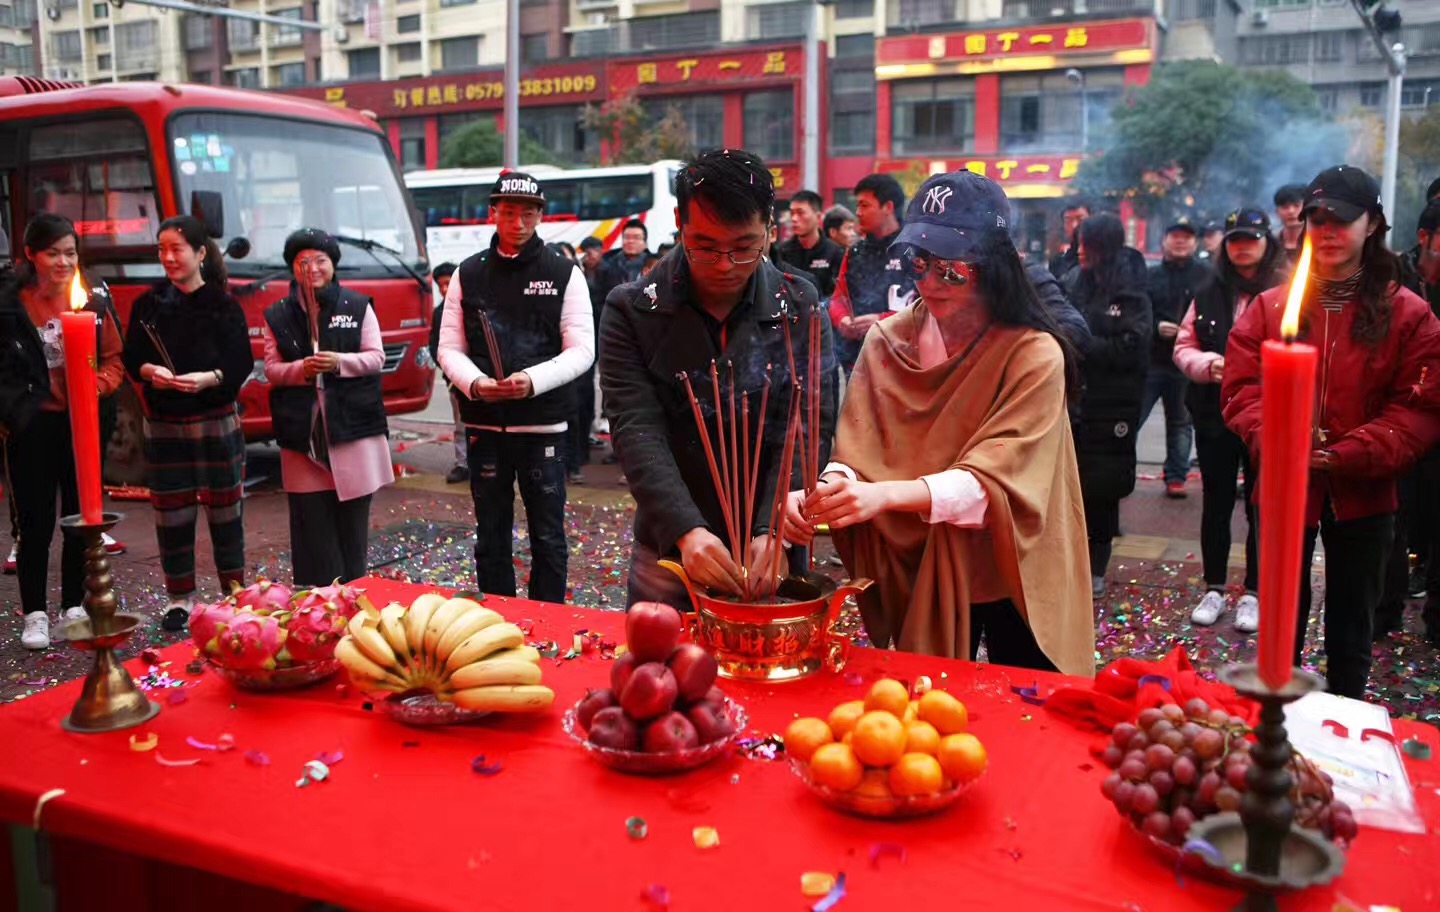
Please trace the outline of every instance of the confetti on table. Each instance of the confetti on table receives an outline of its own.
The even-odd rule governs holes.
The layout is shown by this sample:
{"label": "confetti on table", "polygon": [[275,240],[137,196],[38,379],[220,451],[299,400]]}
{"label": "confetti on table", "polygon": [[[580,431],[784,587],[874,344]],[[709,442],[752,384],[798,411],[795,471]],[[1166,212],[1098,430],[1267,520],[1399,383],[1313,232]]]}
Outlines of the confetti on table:
{"label": "confetti on table", "polygon": [[471,768],[474,773],[486,776],[494,776],[503,770],[503,764],[498,761],[487,761],[486,755],[480,754],[471,760]]}
{"label": "confetti on table", "polygon": [[157,763],[163,766],[172,767],[186,767],[198,765],[201,762],[199,758],[195,758],[183,760],[171,760],[166,758],[157,750],[154,755]]}
{"label": "confetti on table", "polygon": [[270,765],[270,760],[267,754],[263,752],[255,750],[247,750],[244,755],[245,760],[250,765],[263,767]]}
{"label": "confetti on table", "polygon": [[904,846],[896,843],[876,843],[871,845],[869,852],[870,865],[878,869],[881,859],[888,857],[895,857],[903,866],[908,858],[908,853]]}
{"label": "confetti on table", "polygon": [[822,897],[828,894],[835,884],[836,880],[835,876],[826,872],[806,872],[801,875],[801,891],[804,896],[812,898]]}
{"label": "confetti on table", "polygon": [[692,837],[696,847],[703,850],[717,847],[720,843],[720,838],[717,830],[713,827],[704,826],[706,827],[697,827],[692,830]]}
{"label": "confetti on table", "polygon": [[1412,737],[1402,742],[1402,749],[1406,755],[1413,759],[1420,760],[1430,760],[1432,753],[1431,746],[1422,741],[1417,737]]}
{"label": "confetti on table", "polygon": [[344,753],[341,751],[337,751],[322,752],[316,755],[315,759],[329,767],[340,763],[344,758]]}
{"label": "confetti on table", "polygon": [[148,732],[143,739],[140,736],[133,734],[129,736],[129,746],[132,751],[140,752],[149,751],[155,748],[158,744],[159,738],[158,734],[152,732]]}
{"label": "confetti on table", "polygon": [[826,912],[837,904],[846,894],[846,876],[844,872],[839,872],[834,885],[824,898],[812,905],[811,912]]}
{"label": "confetti on table", "polygon": [[303,788],[314,782],[325,782],[329,777],[330,772],[328,767],[324,762],[317,760],[312,760],[305,763],[301,776],[295,783],[297,788]]}
{"label": "confetti on table", "polygon": [[65,794],[67,790],[60,788],[54,788],[42,793],[37,800],[32,815],[32,829],[39,830],[41,814],[45,806],[51,801]]}
{"label": "confetti on table", "polygon": [[627,834],[632,840],[643,840],[648,834],[648,825],[644,819],[637,816],[632,816],[625,821],[625,825]]}
{"label": "confetti on table", "polygon": [[642,892],[641,897],[652,909],[662,912],[669,909],[670,901],[670,894],[668,888],[660,884],[651,884]]}

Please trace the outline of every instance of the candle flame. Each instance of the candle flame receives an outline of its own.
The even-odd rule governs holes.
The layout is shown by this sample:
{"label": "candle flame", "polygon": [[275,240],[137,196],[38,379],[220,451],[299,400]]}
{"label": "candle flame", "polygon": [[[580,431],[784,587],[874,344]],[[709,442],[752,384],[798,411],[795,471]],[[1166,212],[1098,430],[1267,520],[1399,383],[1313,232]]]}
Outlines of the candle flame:
{"label": "candle flame", "polygon": [[1298,334],[1301,305],[1308,279],[1312,254],[1311,241],[1307,231],[1291,284],[1281,322],[1281,336],[1287,342],[1293,341]]}
{"label": "candle flame", "polygon": [[78,311],[84,309],[88,302],[89,298],[89,294],[82,282],[79,271],[77,270],[72,280],[69,293],[70,303],[70,307],[72,311]]}

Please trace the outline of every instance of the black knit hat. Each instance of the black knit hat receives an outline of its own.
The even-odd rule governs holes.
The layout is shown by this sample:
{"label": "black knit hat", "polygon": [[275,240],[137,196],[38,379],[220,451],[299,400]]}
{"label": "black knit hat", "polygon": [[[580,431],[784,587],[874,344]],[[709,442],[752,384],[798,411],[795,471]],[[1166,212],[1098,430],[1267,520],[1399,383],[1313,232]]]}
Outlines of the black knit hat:
{"label": "black knit hat", "polygon": [[326,254],[334,265],[338,266],[341,257],[338,243],[325,231],[313,228],[304,228],[291,233],[286,240],[283,251],[283,257],[287,268],[293,269],[295,259],[305,250],[317,250]]}

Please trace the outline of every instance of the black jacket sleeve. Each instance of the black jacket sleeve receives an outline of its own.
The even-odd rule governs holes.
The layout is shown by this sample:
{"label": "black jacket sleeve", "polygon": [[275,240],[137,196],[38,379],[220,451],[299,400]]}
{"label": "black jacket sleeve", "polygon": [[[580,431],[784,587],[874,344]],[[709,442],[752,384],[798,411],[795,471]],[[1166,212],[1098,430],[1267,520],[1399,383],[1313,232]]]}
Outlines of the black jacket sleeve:
{"label": "black jacket sleeve", "polygon": [[155,305],[155,296],[153,291],[146,291],[139,296],[132,306],[130,320],[126,330],[123,357],[123,361],[128,375],[136,384],[145,382],[140,374],[141,367],[148,363],[163,364],[163,360],[157,351],[149,335],[142,326],[142,322],[151,319]]}
{"label": "black jacket sleeve", "polygon": [[234,400],[245,383],[253,372],[255,359],[252,353],[247,325],[242,307],[233,296],[225,294],[219,324],[221,335],[219,342],[221,361],[219,368],[224,376],[220,387],[228,400]]}
{"label": "black jacket sleeve", "polygon": [[645,361],[633,326],[629,298],[623,286],[609,293],[601,318],[598,362],[604,412],[610,423],[612,443],[634,499],[648,515],[655,519],[660,554],[672,553],[679,538],[696,527],[710,528],[683,479],[672,452],[670,434],[664,409],[645,367]]}
{"label": "black jacket sleeve", "polygon": [[1092,337],[1086,360],[1093,365],[1121,372],[1141,370],[1148,361],[1151,339],[1152,314],[1148,294],[1134,286],[1115,289],[1108,295],[1110,304],[1118,307],[1120,315],[1117,319],[1102,321],[1099,325],[1091,326]]}
{"label": "black jacket sleeve", "polygon": [[1071,303],[1057,278],[1039,264],[1031,264],[1026,267],[1026,272],[1045,309],[1058,325],[1063,335],[1081,357],[1089,350],[1091,343],[1091,331],[1085,319]]}

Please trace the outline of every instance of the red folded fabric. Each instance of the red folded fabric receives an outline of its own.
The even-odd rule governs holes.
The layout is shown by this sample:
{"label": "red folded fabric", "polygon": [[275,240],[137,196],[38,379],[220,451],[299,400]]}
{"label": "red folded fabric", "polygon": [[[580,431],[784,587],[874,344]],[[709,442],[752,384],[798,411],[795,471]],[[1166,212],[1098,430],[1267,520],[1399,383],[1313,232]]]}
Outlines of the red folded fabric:
{"label": "red folded fabric", "polygon": [[1091,687],[1070,687],[1057,690],[1046,699],[1045,708],[1078,726],[1108,732],[1119,722],[1135,720],[1141,710],[1170,703],[1182,705],[1193,698],[1203,699],[1212,708],[1219,708],[1253,726],[1258,719],[1259,705],[1237,694],[1233,688],[1201,677],[1195,670],[1183,648],[1178,645],[1160,661],[1149,662],[1129,657],[1115,660],[1098,673]]}

